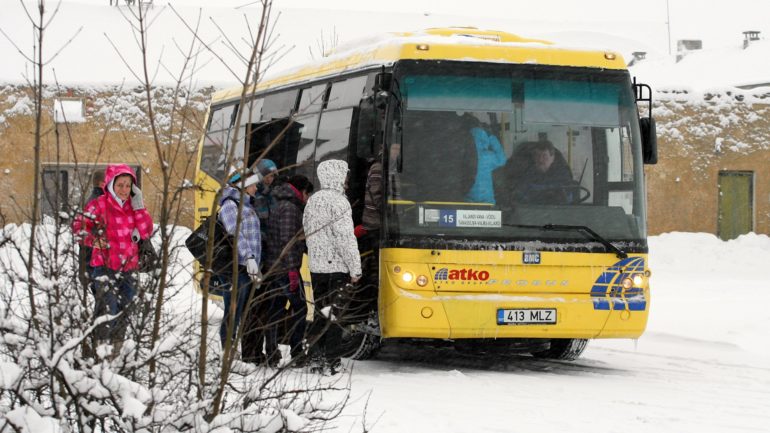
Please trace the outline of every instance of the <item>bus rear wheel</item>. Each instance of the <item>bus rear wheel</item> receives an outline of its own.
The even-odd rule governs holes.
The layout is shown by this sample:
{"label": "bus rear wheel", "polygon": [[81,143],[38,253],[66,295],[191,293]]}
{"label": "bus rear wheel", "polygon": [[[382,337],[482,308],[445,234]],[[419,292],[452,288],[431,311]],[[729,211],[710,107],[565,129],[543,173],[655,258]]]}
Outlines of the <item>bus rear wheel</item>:
{"label": "bus rear wheel", "polygon": [[566,360],[571,361],[577,359],[583,352],[587,346],[588,340],[586,339],[550,339],[550,347],[546,350],[535,352],[531,352],[533,356],[538,358],[547,359]]}

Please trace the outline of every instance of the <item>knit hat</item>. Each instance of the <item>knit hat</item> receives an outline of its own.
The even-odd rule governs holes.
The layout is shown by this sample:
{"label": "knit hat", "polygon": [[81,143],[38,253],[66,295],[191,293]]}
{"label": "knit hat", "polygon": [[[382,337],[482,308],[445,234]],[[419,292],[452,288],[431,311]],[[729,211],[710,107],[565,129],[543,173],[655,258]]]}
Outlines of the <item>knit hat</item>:
{"label": "knit hat", "polygon": [[257,168],[260,174],[264,177],[268,176],[270,174],[277,172],[277,167],[275,163],[269,159],[261,159],[257,164],[256,168]]}
{"label": "knit hat", "polygon": [[262,179],[262,175],[259,174],[259,173],[255,173],[250,176],[246,178],[242,185],[243,189],[251,185],[259,183]]}
{"label": "knit hat", "polygon": [[[228,176],[228,183],[233,185],[240,181],[242,176],[242,169],[234,167],[230,172]],[[244,175],[247,177],[252,173],[252,169],[247,169]]]}

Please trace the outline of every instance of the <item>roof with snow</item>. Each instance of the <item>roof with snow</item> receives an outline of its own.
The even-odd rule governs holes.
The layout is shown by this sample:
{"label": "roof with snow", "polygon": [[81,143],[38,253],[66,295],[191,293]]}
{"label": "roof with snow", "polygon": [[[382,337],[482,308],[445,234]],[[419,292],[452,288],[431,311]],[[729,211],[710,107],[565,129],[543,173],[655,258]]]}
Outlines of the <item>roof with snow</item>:
{"label": "roof with snow", "polygon": [[634,64],[632,72],[656,88],[681,88],[704,92],[731,87],[747,89],[764,86],[770,86],[770,41],[766,40],[750,41],[746,49],[741,45],[688,51],[684,53],[680,61],[668,56],[649,57]]}
{"label": "roof with snow", "polygon": [[[259,89],[275,88],[290,83],[301,82],[334,74],[340,74],[377,65],[388,65],[401,59],[471,61],[592,67],[610,69],[625,69],[625,62],[620,54],[612,52],[561,47],[545,40],[527,38],[505,32],[464,27],[436,28],[410,32],[389,33],[356,41],[340,46],[327,57],[268,78],[258,85]],[[214,98],[221,99],[240,96],[241,88],[234,88],[218,93]]]}

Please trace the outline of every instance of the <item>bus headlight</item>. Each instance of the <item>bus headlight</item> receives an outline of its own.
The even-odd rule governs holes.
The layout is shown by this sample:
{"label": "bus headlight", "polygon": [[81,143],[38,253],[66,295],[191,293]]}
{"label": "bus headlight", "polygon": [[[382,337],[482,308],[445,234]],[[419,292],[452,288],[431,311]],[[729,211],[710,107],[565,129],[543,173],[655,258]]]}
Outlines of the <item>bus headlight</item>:
{"label": "bus headlight", "polygon": [[634,284],[633,280],[629,277],[626,277],[622,280],[621,285],[625,290],[632,288]]}
{"label": "bus headlight", "polygon": [[427,276],[423,275],[419,275],[416,280],[417,285],[421,287],[425,287],[428,283],[428,279]]}
{"label": "bus headlight", "polygon": [[644,281],[643,282],[643,278],[641,274],[635,274],[633,277],[633,283],[635,287],[641,287]]}
{"label": "bus headlight", "polygon": [[410,272],[404,272],[402,276],[402,280],[406,283],[410,283],[414,279],[414,275]]}

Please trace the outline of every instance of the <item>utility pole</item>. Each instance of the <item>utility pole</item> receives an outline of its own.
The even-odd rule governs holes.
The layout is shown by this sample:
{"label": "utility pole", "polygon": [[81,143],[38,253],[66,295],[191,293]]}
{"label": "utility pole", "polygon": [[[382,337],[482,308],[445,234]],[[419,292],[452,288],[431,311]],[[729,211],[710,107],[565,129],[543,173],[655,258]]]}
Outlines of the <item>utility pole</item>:
{"label": "utility pole", "polygon": [[669,0],[666,0],[666,8],[667,20],[666,20],[668,39],[668,52],[670,56],[671,54],[671,34],[670,21],[669,4]]}

